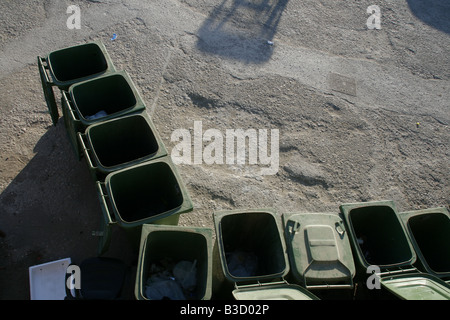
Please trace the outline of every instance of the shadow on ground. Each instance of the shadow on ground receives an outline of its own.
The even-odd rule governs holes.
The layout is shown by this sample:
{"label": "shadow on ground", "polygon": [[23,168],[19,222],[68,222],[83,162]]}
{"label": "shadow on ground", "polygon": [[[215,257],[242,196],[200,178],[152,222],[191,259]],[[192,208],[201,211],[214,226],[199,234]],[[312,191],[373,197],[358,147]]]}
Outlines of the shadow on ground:
{"label": "shadow on ground", "polygon": [[[0,195],[0,204],[2,217],[0,227],[0,299],[25,300],[30,298],[28,267],[69,257],[75,265],[85,259],[97,255],[98,239],[92,233],[100,228],[101,212],[96,193],[85,162],[77,160],[69,143],[62,120],[61,119],[56,127],[51,127],[38,141],[34,149],[35,155]],[[115,230],[110,251],[104,255],[116,257],[131,265],[137,258],[137,252],[132,251],[121,230]]]}
{"label": "shadow on ground", "polygon": [[427,24],[437,29],[446,33],[450,33],[450,2],[447,0],[406,0],[413,14],[422,21]]}
{"label": "shadow on ground", "polygon": [[289,0],[262,0],[258,1],[242,0],[223,0],[223,2],[212,11],[196,34],[199,38],[197,44],[197,48],[201,51],[209,54],[218,55],[224,58],[236,60],[247,63],[259,64],[269,60],[273,52],[271,43],[276,33],[283,12],[287,5]]}

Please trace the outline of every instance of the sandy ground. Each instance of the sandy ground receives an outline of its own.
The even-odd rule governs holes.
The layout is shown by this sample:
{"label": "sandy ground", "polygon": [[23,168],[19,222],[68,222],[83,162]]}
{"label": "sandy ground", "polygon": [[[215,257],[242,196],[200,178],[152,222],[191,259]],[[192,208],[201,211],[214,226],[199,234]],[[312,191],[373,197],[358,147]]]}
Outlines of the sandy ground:
{"label": "sandy ground", "polygon": [[[202,121],[202,130],[215,129],[224,134],[227,129],[279,129],[279,165],[275,175],[260,175],[263,165],[180,164],[178,168],[194,204],[194,211],[181,216],[180,225],[213,228],[212,211],[220,210],[271,207],[280,212],[338,212],[341,203],[389,199],[394,201],[400,211],[442,206],[449,207],[450,105],[450,4],[444,0],[387,0],[383,1],[281,0],[157,0],[53,1],[47,0],[19,1],[5,0],[0,5],[0,299],[29,299],[28,266],[69,257],[76,263],[96,254],[98,239],[92,233],[100,228],[101,210],[85,161],[78,161],[72,152],[62,119],[53,127],[43,96],[36,59],[58,49],[94,40],[104,42],[117,68],[128,72],[145,101],[147,109],[170,153],[175,145],[170,136],[176,129],[186,129],[193,133],[194,121]],[[130,249],[121,230],[115,230],[109,256],[117,257],[134,266],[137,253]],[[366,7],[377,3],[381,10],[381,30],[368,30]],[[69,30],[66,25],[68,5],[78,5],[81,10],[81,29]],[[110,41],[114,32],[118,39]]]}

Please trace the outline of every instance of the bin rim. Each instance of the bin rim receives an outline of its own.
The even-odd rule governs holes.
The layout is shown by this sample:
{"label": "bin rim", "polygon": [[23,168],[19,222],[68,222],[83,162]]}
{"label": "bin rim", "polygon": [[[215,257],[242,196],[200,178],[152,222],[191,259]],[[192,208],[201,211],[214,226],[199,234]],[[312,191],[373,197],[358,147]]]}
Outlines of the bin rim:
{"label": "bin rim", "polygon": [[[80,122],[86,127],[93,124],[100,122],[106,121],[112,119],[128,114],[141,112],[146,109],[146,105],[132,79],[128,72],[125,70],[115,70],[115,71],[90,79],[78,82],[74,84],[69,87],[68,91],[73,109],[76,112]],[[103,117],[99,119],[87,119],[82,115],[76,102],[73,91],[82,86],[87,85],[93,82],[100,81],[106,78],[113,77],[117,76],[123,77],[129,86],[134,96],[136,101],[134,105],[128,108],[123,110]]]}
{"label": "bin rim", "polygon": [[[258,208],[223,210],[213,211],[213,222],[215,229],[217,245],[219,249],[220,263],[225,277],[228,281],[236,283],[245,283],[284,278],[290,272],[290,267],[283,230],[281,218],[275,209],[267,207],[269,208]],[[221,222],[223,217],[232,215],[247,214],[252,214],[254,213],[264,213],[272,216],[276,224],[282,248],[282,253],[284,258],[285,266],[284,270],[278,273],[260,276],[246,277],[239,277],[231,275],[226,264],[225,250],[222,238]]]}
{"label": "bin rim", "polygon": [[402,262],[391,264],[384,264],[379,266],[382,270],[394,267],[405,267],[411,266],[415,263],[417,259],[417,255],[407,233],[407,232],[403,223],[396,208],[394,201],[390,200],[380,200],[378,201],[358,202],[344,203],[339,206],[339,208],[343,216],[345,224],[350,236],[350,241],[353,248],[356,259],[362,267],[366,269],[372,265],[373,265],[366,260],[356,237],[355,232],[352,221],[349,216],[351,211],[354,209],[378,206],[385,206],[391,208],[395,215],[404,234],[409,248],[410,254],[410,259]]}
{"label": "bin rim", "polygon": [[[106,174],[122,169],[150,160],[168,156],[168,152],[153,122],[144,109],[140,112],[128,114],[123,116],[92,124],[86,128],[84,135],[86,136],[87,143],[92,155],[93,160],[92,166],[88,160],[88,164],[92,170],[96,169]],[[153,153],[146,156],[131,160],[130,161],[112,166],[103,165],[98,157],[93,143],[91,137],[91,131],[96,130],[96,128],[126,119],[136,117],[142,117],[147,123],[154,136],[158,146],[158,149]],[[91,158],[90,155],[85,153],[85,156]]]}
{"label": "bin rim", "polygon": [[[134,293],[137,300],[149,300],[145,295],[142,289],[144,281],[142,278],[144,263],[145,260],[142,253],[145,252],[147,248],[147,241],[149,234],[153,232],[176,231],[194,234],[200,234],[205,238],[206,242],[207,256],[208,270],[212,270],[212,260],[213,242],[212,243],[213,232],[211,228],[204,227],[179,226],[144,224],[142,226],[138,260]],[[212,271],[207,275],[207,280],[205,294],[202,300],[209,300],[212,295]]]}
{"label": "bin rim", "polygon": [[148,223],[178,214],[183,214],[193,210],[193,204],[188,192],[185,188],[181,177],[176,167],[171,160],[169,156],[158,158],[112,172],[107,175],[104,182],[108,198],[114,200],[114,195],[111,189],[111,179],[116,175],[145,166],[149,166],[153,164],[164,163],[169,166],[180,188],[180,192],[182,193],[183,200],[181,204],[177,207],[148,218],[145,218],[131,222],[123,220],[116,205],[115,201],[110,202],[115,220],[119,225],[125,228],[131,228],[142,225],[144,223]]}
{"label": "bin rim", "polygon": [[[116,68],[105,46],[102,41],[96,40],[67,47],[58,49],[49,53],[46,58],[50,72],[51,77],[54,85],[55,85],[61,89],[65,89],[69,88],[73,84],[85,81],[95,77],[108,74],[116,71]],[[94,74],[83,77],[78,78],[65,81],[62,81],[57,78],[54,71],[51,59],[51,56],[65,50],[84,46],[89,45],[96,45],[101,51],[105,59],[107,66],[105,70]]]}
{"label": "bin rim", "polygon": [[417,210],[412,210],[401,212],[400,211],[399,215],[405,227],[408,236],[416,252],[418,258],[423,265],[427,272],[439,278],[450,278],[450,270],[442,272],[436,271],[431,268],[428,263],[421,251],[419,246],[413,235],[409,221],[412,217],[431,214],[442,214],[446,216],[450,219],[450,214],[448,210],[444,207],[436,207],[434,208],[429,208]]}

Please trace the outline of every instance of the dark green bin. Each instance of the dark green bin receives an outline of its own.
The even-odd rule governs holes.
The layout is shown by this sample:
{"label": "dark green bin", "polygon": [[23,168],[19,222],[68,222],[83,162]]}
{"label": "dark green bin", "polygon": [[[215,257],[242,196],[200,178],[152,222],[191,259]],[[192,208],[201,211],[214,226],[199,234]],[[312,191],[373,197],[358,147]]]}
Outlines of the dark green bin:
{"label": "dark green bin", "polygon": [[448,210],[442,207],[419,210],[403,212],[401,212],[400,216],[406,227],[407,231],[418,257],[416,264],[421,271],[426,272],[442,279],[448,282],[450,281],[450,216]]}
{"label": "dark green bin", "polygon": [[51,52],[45,57],[38,56],[38,66],[45,99],[54,125],[58,122],[59,115],[53,89],[53,85],[57,87],[61,90],[68,90],[71,85],[80,82],[113,72],[115,68],[104,45],[100,42],[94,42],[84,44],[70,47]]}
{"label": "dark green bin", "polygon": [[97,188],[104,219],[104,225],[103,236],[100,242],[100,253],[106,252],[109,245],[111,233],[110,228],[116,224],[127,232],[132,243],[137,246],[140,238],[141,229],[143,224],[154,224],[177,225],[181,214],[192,211],[193,207],[190,197],[175,166],[170,157],[166,156],[113,172],[106,177],[105,182],[97,182]]}
{"label": "dark green bin", "polygon": [[[250,209],[246,210],[237,210],[214,212],[213,216],[216,233],[216,243],[214,263],[219,264],[220,268],[215,268],[214,280],[218,297],[226,297],[229,290],[235,299],[258,300],[262,299],[303,300],[314,300],[318,298],[306,289],[295,284],[290,284],[283,278],[288,275],[290,269],[286,246],[284,241],[281,217],[272,209]],[[236,258],[241,260],[245,268],[242,272],[232,266]],[[258,261],[254,268],[249,266],[253,264],[252,260]],[[234,290],[230,285],[234,283]]]}
{"label": "dark green bin", "polygon": [[85,134],[78,133],[78,139],[89,167],[92,176],[95,181],[103,181],[109,173],[150,160],[169,155],[159,135],[155,126],[146,113],[143,112],[138,114],[134,114],[98,123],[90,126],[86,129]]}
{"label": "dark green bin", "polygon": [[[159,263],[160,261],[169,259],[174,262],[186,261],[195,262],[196,278],[196,284],[194,290],[185,294],[186,300],[207,300],[211,298],[212,288],[212,230],[207,228],[187,227],[163,225],[155,225],[145,224],[142,228],[140,247],[135,286],[135,297],[139,300],[151,300],[145,295],[146,283],[150,274],[150,265]],[[172,279],[172,281],[179,281],[179,279]]]}
{"label": "dark green bin", "polygon": [[[374,274],[378,280],[382,289],[386,290],[401,299],[421,299],[425,300],[450,299],[450,286],[439,278],[433,275],[420,272],[414,265],[417,259],[417,255],[409,238],[407,232],[393,201],[375,201],[371,202],[342,204],[340,208],[345,220],[358,265],[358,279],[362,280],[368,277],[369,269],[375,267],[380,271]],[[440,251],[439,246],[434,249]]]}
{"label": "dark green bin", "polygon": [[[129,75],[124,71],[120,71],[75,84],[70,87],[68,92],[62,91],[62,106],[65,123],[71,143],[78,158],[81,158],[82,152],[77,135],[78,131],[84,133],[88,126],[101,122],[127,115],[145,111],[145,105]],[[107,114],[96,117],[100,112]]]}

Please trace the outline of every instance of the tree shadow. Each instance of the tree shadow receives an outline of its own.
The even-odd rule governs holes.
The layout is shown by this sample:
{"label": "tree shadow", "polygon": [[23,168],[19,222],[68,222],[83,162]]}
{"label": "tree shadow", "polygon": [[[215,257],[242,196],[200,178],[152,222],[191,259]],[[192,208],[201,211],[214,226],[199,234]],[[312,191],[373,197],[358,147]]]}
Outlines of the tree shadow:
{"label": "tree shadow", "polygon": [[413,14],[422,21],[436,29],[437,29],[446,33],[450,33],[450,2],[447,0],[406,0]]}
{"label": "tree shadow", "polygon": [[273,38],[276,33],[283,12],[290,0],[223,0],[219,6],[215,7],[203,24],[197,33],[198,38],[197,47],[200,51],[214,55],[218,55],[228,59],[236,60],[248,63],[258,64],[263,63],[269,60],[273,52]]}

